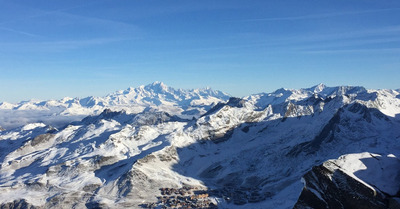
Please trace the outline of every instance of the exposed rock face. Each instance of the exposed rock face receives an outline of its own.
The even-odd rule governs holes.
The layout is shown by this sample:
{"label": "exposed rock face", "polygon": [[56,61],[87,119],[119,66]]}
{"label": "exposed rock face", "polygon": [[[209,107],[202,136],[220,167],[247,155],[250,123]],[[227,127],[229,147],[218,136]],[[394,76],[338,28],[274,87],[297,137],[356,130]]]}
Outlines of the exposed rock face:
{"label": "exposed rock face", "polygon": [[[331,160],[327,161],[321,165],[313,167],[312,170],[305,174],[303,178],[305,185],[301,194],[294,208],[298,209],[303,208],[347,208],[370,209],[399,208],[398,198],[394,197],[400,189],[398,182],[390,182],[398,180],[400,168],[392,165],[399,165],[399,160],[394,157],[382,158],[378,155],[371,155],[370,158],[364,158],[368,153],[361,153],[348,156],[343,156],[337,160]],[[359,169],[361,160],[363,165],[368,166],[365,170]],[[396,177],[390,178],[384,178],[389,175]],[[380,166],[380,169],[376,169],[374,165]],[[382,184],[382,180],[387,182]]]}
{"label": "exposed rock face", "polygon": [[[323,165],[314,167],[309,173],[307,173],[304,177],[307,186],[303,190],[297,203],[294,208],[309,208],[307,207],[316,208],[363,208],[367,209],[378,208],[387,208],[384,196],[380,193],[378,193],[349,176],[340,170],[331,171]],[[333,180],[329,179],[333,177]]]}
{"label": "exposed rock face", "polygon": [[49,141],[54,135],[49,133],[45,133],[47,134],[43,134],[36,137],[31,141],[31,146],[35,146]]}
{"label": "exposed rock face", "polygon": [[28,203],[27,203],[25,199],[21,199],[19,200],[15,200],[12,202],[4,203],[0,205],[0,208],[3,209],[38,209],[42,207],[37,207],[32,205]]}

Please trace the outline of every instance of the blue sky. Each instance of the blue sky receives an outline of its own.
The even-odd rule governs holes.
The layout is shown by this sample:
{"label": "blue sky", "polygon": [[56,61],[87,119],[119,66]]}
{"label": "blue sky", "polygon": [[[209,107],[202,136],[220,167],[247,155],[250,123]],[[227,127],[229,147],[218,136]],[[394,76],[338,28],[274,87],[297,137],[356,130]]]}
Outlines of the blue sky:
{"label": "blue sky", "polygon": [[400,88],[400,1],[352,0],[325,1],[311,0],[300,1],[228,0],[148,0],[144,1],[112,0],[55,0],[51,1],[45,0],[0,0],[0,101],[14,102],[31,99],[58,99],[65,97],[103,96],[114,91],[159,81],[176,88],[188,88],[211,87],[238,96],[271,91],[281,87],[292,88],[310,87],[319,83],[324,83],[329,86],[344,85],[360,85],[370,88]]}

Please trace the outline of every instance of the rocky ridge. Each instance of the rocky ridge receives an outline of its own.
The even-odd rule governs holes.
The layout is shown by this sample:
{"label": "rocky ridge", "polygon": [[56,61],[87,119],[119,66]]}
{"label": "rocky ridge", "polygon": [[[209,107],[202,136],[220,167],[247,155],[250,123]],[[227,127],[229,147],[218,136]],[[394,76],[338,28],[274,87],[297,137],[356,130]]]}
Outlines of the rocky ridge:
{"label": "rocky ridge", "polygon": [[400,161],[395,155],[382,156],[377,154],[367,153],[345,155],[340,157],[336,160],[330,160],[325,162],[321,165],[313,167],[303,178],[305,184],[301,194],[294,208],[375,208],[380,208],[384,209],[389,208],[400,208],[400,186],[399,182],[400,174]]}

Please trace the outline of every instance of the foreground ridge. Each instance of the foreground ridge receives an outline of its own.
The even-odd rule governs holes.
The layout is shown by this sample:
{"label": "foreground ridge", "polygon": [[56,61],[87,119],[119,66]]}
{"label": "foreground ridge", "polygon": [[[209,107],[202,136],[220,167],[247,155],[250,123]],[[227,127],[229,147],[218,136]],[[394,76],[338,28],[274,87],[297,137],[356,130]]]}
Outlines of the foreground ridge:
{"label": "foreground ridge", "polygon": [[390,154],[386,156],[366,152],[363,153],[343,155],[336,160],[330,160],[323,163],[322,165],[313,167],[304,177],[305,185],[299,198],[294,208],[380,208],[384,209],[389,208],[399,208],[400,204],[399,192],[400,184],[398,181],[398,176],[400,172],[400,160],[395,156]]}

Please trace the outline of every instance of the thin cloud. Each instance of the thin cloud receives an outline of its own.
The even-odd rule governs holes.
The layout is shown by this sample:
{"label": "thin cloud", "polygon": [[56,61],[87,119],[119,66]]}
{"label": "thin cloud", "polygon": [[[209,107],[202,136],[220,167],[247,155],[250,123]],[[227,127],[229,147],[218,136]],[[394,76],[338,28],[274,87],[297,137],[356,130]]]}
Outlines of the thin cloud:
{"label": "thin cloud", "polygon": [[22,31],[13,29],[11,28],[4,27],[0,27],[0,30],[2,30],[11,32],[16,33],[18,34],[27,36],[32,37],[44,37],[36,34],[35,34]]}
{"label": "thin cloud", "polygon": [[137,26],[136,25],[124,22],[101,18],[95,17],[86,16],[80,15],[64,12],[58,12],[54,14],[57,14],[64,17],[64,18],[68,18],[75,19],[88,22],[88,24],[92,25],[93,24],[98,25],[102,27],[113,26],[123,27],[135,30],[135,32],[141,31],[139,30],[141,29]]}
{"label": "thin cloud", "polygon": [[7,43],[0,43],[1,48],[7,48],[7,50],[13,50],[29,52],[31,51],[42,52],[57,52],[76,49],[78,48],[91,46],[94,45],[98,45],[127,40],[123,38],[92,38],[94,39],[78,40],[63,41],[45,42],[29,42]]}
{"label": "thin cloud", "polygon": [[335,49],[317,50],[313,50],[303,51],[304,53],[313,54],[335,54],[340,53],[338,54],[349,53],[400,53],[400,48],[369,48],[367,49]]}
{"label": "thin cloud", "polygon": [[280,48],[282,47],[294,49],[308,50],[313,49],[330,48],[352,46],[352,47],[373,44],[400,42],[400,38],[396,35],[400,30],[400,26],[391,26],[389,27],[376,28],[365,30],[360,30],[344,32],[335,34],[313,35],[292,36],[286,37],[272,37],[265,39],[252,40],[252,42],[247,44],[243,44],[219,46],[203,48],[194,48],[185,51],[213,51],[230,49],[253,48],[263,47],[274,48]]}
{"label": "thin cloud", "polygon": [[272,45],[276,45],[280,46],[283,45],[287,45],[306,44],[310,46],[310,44],[333,44],[354,45],[358,45],[378,43],[395,42],[400,40],[398,34],[400,31],[400,26],[397,25],[393,26],[374,28],[364,30],[344,31],[336,33],[330,34],[306,34],[295,36],[291,36],[274,38],[266,40]]}
{"label": "thin cloud", "polygon": [[299,16],[279,17],[260,18],[239,20],[239,21],[244,22],[248,22],[267,21],[283,21],[288,20],[292,21],[296,20],[317,19],[333,17],[341,16],[354,15],[360,14],[375,13],[380,12],[395,11],[400,10],[400,8],[387,8],[385,9],[367,10],[359,11],[339,12],[331,13],[319,14],[303,15]]}
{"label": "thin cloud", "polygon": [[374,44],[394,43],[400,43],[400,37],[391,37],[389,38],[380,38],[364,39],[350,40],[336,41],[318,44],[314,45],[310,45],[305,48],[312,49],[321,49],[322,47],[326,48],[349,47],[362,46]]}
{"label": "thin cloud", "polygon": [[[62,40],[53,41],[31,42],[27,41],[15,42],[0,42],[0,46],[8,50],[30,52],[30,51],[45,52],[58,52],[96,45],[99,45],[129,40],[138,39],[142,31],[140,28],[133,24],[101,18],[79,15],[66,12],[64,11],[69,9],[84,6],[80,6],[72,7],[45,12],[41,13],[43,14],[27,17],[31,18],[43,16],[47,15],[57,16],[72,23],[78,24],[78,26],[83,28],[86,25],[93,27],[102,32],[105,37],[94,37],[86,39]],[[4,30],[32,37],[39,37],[38,35],[31,33],[16,30],[6,27],[0,26],[0,30]],[[57,32],[49,35],[57,35]],[[109,31],[112,34],[108,34]]]}
{"label": "thin cloud", "polygon": [[[69,10],[77,8],[79,8],[91,5],[97,4],[97,2],[92,2],[94,3],[88,3],[80,5],[70,7],[62,8],[54,10],[48,11],[40,10],[36,10],[37,14],[26,16],[25,16],[21,18],[13,19],[6,21],[0,22],[0,25],[6,25],[4,24],[14,23],[20,21],[46,16],[52,14]],[[28,8],[31,9],[33,8]]]}
{"label": "thin cloud", "polygon": [[84,20],[90,24],[95,24],[99,25],[103,27],[106,25],[115,25],[121,27],[128,27],[133,28],[137,30],[138,28],[137,26],[132,24],[113,20],[95,17],[86,16],[75,14],[66,11],[78,8],[85,7],[92,5],[99,4],[98,2],[92,2],[94,3],[89,3],[80,5],[57,9],[49,11],[40,10],[36,10],[36,14],[27,16],[24,17],[11,20],[0,22],[0,25],[6,25],[10,23],[14,23],[20,21],[26,20],[53,15],[62,17],[63,19],[78,20],[82,20],[77,23],[83,24],[82,23]]}

